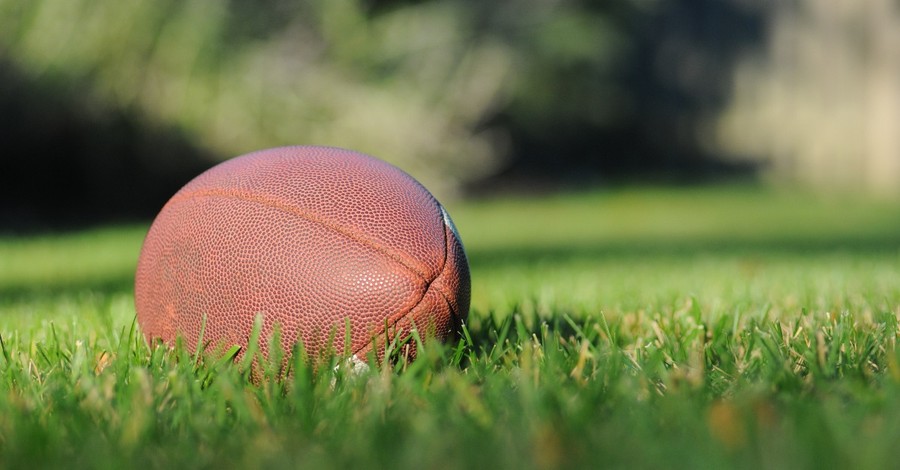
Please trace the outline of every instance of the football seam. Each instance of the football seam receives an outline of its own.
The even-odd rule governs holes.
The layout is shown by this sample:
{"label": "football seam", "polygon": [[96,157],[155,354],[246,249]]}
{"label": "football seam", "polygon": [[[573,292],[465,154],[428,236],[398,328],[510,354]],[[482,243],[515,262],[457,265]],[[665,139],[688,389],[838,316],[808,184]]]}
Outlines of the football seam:
{"label": "football seam", "polygon": [[[280,210],[321,226],[336,233],[347,237],[369,248],[386,255],[430,285],[433,280],[429,280],[427,274],[412,257],[403,252],[384,246],[353,231],[285,203],[277,199],[256,194],[233,191],[208,189],[175,195],[169,202],[167,206],[184,200],[202,197],[215,197],[230,198],[257,203]],[[444,230],[445,245],[444,252],[444,263],[446,263],[446,230]],[[442,272],[443,264],[438,273]]]}
{"label": "football seam", "polygon": [[[424,289],[420,298],[405,311],[394,315],[388,318],[384,328],[379,329],[372,335],[373,339],[378,337],[407,317],[419,307],[433,287],[441,297],[447,304],[451,314],[455,317],[459,317],[456,312],[443,289],[434,286],[434,284],[444,273],[447,267],[447,261],[449,257],[449,242],[447,232],[448,229],[445,223],[442,223],[443,229],[443,238],[444,254],[440,269],[437,272],[434,278],[428,281]],[[373,345],[371,339],[352,352],[353,355],[357,355]]]}
{"label": "football seam", "polygon": [[[444,229],[443,231],[444,235],[444,255],[442,264],[440,269],[433,280],[430,282],[427,290],[431,288],[435,281],[441,277],[446,269],[450,251],[450,241],[447,231],[453,232],[444,221],[443,225]],[[454,310],[453,304],[450,300],[450,298],[444,288],[444,284],[442,284],[437,287],[437,291],[444,299],[447,303],[452,315],[458,316],[455,308]]]}

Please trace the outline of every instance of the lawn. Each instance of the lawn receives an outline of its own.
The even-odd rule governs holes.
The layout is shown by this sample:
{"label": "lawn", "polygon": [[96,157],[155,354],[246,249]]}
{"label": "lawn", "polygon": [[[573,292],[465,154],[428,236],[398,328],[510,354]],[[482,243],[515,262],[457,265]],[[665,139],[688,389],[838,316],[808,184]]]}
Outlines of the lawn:
{"label": "lawn", "polygon": [[0,237],[0,467],[199,468],[550,468],[573,467],[650,468],[894,468],[900,431],[900,353],[896,346],[900,308],[900,202],[848,196],[824,197],[752,187],[674,189],[641,188],[529,198],[508,198],[459,203],[450,207],[466,245],[472,269],[473,303],[466,335],[459,343],[429,347],[418,362],[352,376],[339,369],[316,374],[298,362],[290,379],[251,385],[243,368],[210,357],[196,358],[182,351],[149,350],[134,323],[132,275],[145,226],[119,226],[28,238]]}

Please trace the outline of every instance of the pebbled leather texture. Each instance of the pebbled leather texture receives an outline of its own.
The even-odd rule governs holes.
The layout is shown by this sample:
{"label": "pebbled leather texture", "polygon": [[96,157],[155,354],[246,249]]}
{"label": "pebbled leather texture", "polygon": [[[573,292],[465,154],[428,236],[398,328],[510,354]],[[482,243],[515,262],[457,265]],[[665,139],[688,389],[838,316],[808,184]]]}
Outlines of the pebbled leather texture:
{"label": "pebbled leather texture", "polygon": [[[366,355],[374,344],[379,360],[384,356],[384,338],[408,335],[414,325],[421,336],[445,340],[457,332],[469,309],[470,281],[466,255],[454,227],[436,198],[410,176],[385,162],[348,150],[319,147],[284,147],[252,153],[224,162],[195,178],[171,198],[152,224],[141,251],[135,281],[135,299],[138,323],[150,343],[158,338],[171,345],[180,334],[191,351],[196,351],[205,319],[203,344],[214,348],[238,345],[245,349],[258,314],[262,317],[261,339],[270,338],[278,324],[285,352],[300,340],[312,360],[329,353]],[[346,324],[350,326],[350,351],[343,351]],[[259,345],[264,356],[270,351],[267,341]],[[405,349],[406,357],[415,358],[415,347]]]}

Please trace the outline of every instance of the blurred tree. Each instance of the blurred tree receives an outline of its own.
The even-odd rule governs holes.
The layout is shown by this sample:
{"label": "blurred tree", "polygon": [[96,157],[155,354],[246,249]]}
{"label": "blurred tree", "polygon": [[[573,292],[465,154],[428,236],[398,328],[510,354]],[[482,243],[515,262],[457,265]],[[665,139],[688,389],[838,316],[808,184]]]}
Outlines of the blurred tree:
{"label": "blurred tree", "polygon": [[293,144],[316,144],[348,147],[383,157],[409,170],[439,192],[451,192],[461,184],[490,171],[498,162],[491,133],[472,133],[473,123],[483,119],[495,104],[509,66],[505,52],[495,44],[465,41],[464,8],[456,2],[430,2],[369,17],[364,5],[354,0],[317,1],[298,6],[276,1],[253,4],[236,0],[101,2],[69,0],[38,0],[28,3],[0,0],[2,10],[0,40],[5,54],[23,73],[36,77],[50,77],[58,87],[114,109],[136,110],[150,123],[175,126],[211,152],[227,157],[263,147]]}
{"label": "blurred tree", "polygon": [[[125,2],[82,0],[0,0],[0,55],[12,71],[6,79],[29,93],[10,92],[15,106],[46,117],[19,120],[37,127],[17,135],[46,136],[56,144],[56,152],[24,142],[18,150],[60,168],[83,167],[91,176],[80,175],[83,192],[104,179],[128,181],[114,167],[140,173],[150,166],[209,154],[221,159],[260,148],[291,144],[335,145],[374,154],[401,166],[444,197],[474,186],[498,185],[487,176],[576,179],[661,173],[695,174],[725,168],[703,144],[705,118],[719,111],[730,88],[730,68],[738,53],[761,40],[759,12],[735,0],[621,0],[483,1],[469,0],[317,0],[299,3],[282,0],[138,0]],[[88,136],[93,145],[80,147],[47,131],[46,116],[73,123],[57,125]],[[144,136],[161,132],[200,151],[166,153]],[[129,149],[125,151],[98,151],[99,147]],[[54,113],[60,99],[66,112]]]}
{"label": "blurred tree", "polygon": [[0,230],[12,231],[80,226],[114,218],[130,218],[155,214],[163,202],[190,178],[208,166],[209,156],[175,128],[148,124],[135,112],[106,108],[89,101],[79,100],[76,95],[55,90],[47,83],[36,84],[33,77],[25,76],[12,64],[0,59],[0,142],[4,143],[0,163]]}
{"label": "blurred tree", "polygon": [[728,101],[731,85],[730,70],[743,52],[757,48],[764,34],[761,11],[729,0],[685,0],[655,1],[617,0],[602,2],[580,1],[532,2],[483,2],[481,9],[486,12],[483,31],[500,36],[516,54],[514,61],[516,74],[511,98],[492,123],[509,130],[515,163],[504,176],[544,177],[555,174],[571,180],[662,177],[694,179],[753,170],[753,165],[721,160],[714,150],[705,146],[707,117],[717,114]]}

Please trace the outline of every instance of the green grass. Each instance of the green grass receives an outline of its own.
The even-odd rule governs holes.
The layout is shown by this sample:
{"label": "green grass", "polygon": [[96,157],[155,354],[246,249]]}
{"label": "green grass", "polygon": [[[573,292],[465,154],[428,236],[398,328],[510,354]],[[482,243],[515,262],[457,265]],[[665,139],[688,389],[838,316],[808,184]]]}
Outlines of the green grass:
{"label": "green grass", "polygon": [[300,362],[290,380],[251,385],[240,367],[175,351],[149,350],[135,328],[130,279],[145,227],[106,228],[38,239],[0,239],[0,467],[229,467],[553,468],[564,467],[661,468],[894,468],[895,444],[900,437],[900,353],[896,346],[900,308],[900,203],[814,196],[748,188],[671,190],[627,190],[526,200],[510,199],[461,204],[451,209],[467,245],[473,275],[473,305],[466,338],[459,344],[428,348],[422,360],[396,369],[373,370],[357,377],[327,372],[316,375]]}

